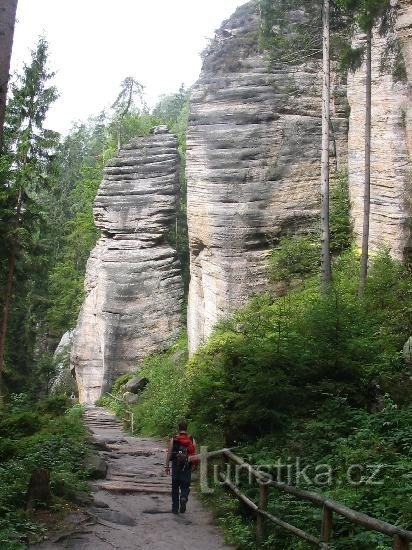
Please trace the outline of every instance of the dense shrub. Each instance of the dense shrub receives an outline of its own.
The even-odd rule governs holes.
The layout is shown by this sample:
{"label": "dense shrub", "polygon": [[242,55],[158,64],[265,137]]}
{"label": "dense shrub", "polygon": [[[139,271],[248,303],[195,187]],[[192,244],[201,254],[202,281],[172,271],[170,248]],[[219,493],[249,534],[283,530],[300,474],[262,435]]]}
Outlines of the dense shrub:
{"label": "dense shrub", "polygon": [[36,412],[23,411],[19,412],[13,412],[9,414],[0,414],[0,437],[11,438],[13,439],[31,435],[37,432],[41,428],[41,423],[39,415]]}
{"label": "dense shrub", "polygon": [[[26,547],[26,541],[36,541],[44,530],[26,511],[26,496],[31,472],[39,467],[50,470],[52,494],[56,496],[61,495],[61,487],[64,483],[74,491],[85,488],[86,473],[81,461],[88,449],[86,430],[82,421],[82,409],[78,406],[70,408],[62,415],[63,398],[50,398],[39,404],[32,404],[21,395],[13,399],[9,407],[2,411],[0,426],[2,439],[0,441],[0,548],[21,549]],[[56,417],[51,417],[50,412],[61,414]],[[58,502],[55,498],[54,508],[58,507]],[[37,408],[38,412],[27,410]]]}
{"label": "dense shrub", "polygon": [[320,265],[320,248],[318,240],[315,235],[297,235],[285,236],[281,238],[279,242],[270,255],[269,262],[269,272],[272,280],[276,282],[284,282],[289,284],[295,279],[303,279],[317,272]]}

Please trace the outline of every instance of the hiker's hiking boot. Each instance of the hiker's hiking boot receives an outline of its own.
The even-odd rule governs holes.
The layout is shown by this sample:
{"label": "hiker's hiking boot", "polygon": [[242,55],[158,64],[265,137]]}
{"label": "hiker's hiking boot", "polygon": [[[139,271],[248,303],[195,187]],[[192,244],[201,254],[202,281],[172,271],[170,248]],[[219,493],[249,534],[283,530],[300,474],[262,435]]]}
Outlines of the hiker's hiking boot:
{"label": "hiker's hiking boot", "polygon": [[180,512],[176,509],[172,509],[172,513],[174,514],[178,514]]}
{"label": "hiker's hiking boot", "polygon": [[187,498],[183,497],[180,500],[180,513],[184,513],[186,512],[186,508]]}

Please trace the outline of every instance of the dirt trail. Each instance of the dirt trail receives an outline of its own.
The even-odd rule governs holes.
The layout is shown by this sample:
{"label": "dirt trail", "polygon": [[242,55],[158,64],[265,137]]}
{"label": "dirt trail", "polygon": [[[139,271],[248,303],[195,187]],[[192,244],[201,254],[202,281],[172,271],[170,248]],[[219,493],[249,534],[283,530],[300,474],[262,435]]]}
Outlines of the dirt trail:
{"label": "dirt trail", "polygon": [[163,441],[150,438],[131,437],[125,434],[119,421],[104,408],[87,408],[85,415],[85,421],[91,432],[94,440],[101,447],[106,449],[98,452],[108,463],[107,479],[92,483],[92,494],[95,502],[89,509],[69,517],[61,526],[60,532],[50,536],[50,541],[34,546],[38,550],[60,549],[91,550],[167,549],[196,550],[205,550],[228,549],[223,543],[223,538],[214,524],[210,513],[204,510],[192,491],[185,515],[172,515],[171,510],[171,500],[170,496],[171,484],[170,477],[163,476],[165,453]]}

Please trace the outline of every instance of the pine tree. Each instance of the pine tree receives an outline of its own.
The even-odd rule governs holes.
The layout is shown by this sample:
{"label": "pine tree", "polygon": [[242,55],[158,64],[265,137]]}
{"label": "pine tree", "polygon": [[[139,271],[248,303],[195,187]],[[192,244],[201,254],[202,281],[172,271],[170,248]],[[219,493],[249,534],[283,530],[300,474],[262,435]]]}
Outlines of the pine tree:
{"label": "pine tree", "polygon": [[0,150],[2,149],[3,137],[3,130],[6,106],[7,88],[9,79],[10,61],[11,57],[14,31],[15,22],[16,18],[17,0],[2,0],[2,5],[0,11]]}
{"label": "pine tree", "polygon": [[7,259],[0,329],[0,378],[4,369],[5,353],[16,268],[16,263],[24,249],[28,248],[34,235],[33,226],[41,215],[37,199],[39,191],[46,185],[50,176],[49,169],[58,137],[56,133],[44,128],[44,123],[49,107],[57,97],[56,88],[47,84],[54,74],[47,70],[47,57],[48,45],[44,39],[40,39],[35,50],[32,51],[31,64],[24,66],[23,73],[12,87],[12,96],[7,108],[5,134],[5,149],[8,160],[8,167],[2,166],[1,210],[0,229],[3,236],[2,242],[3,252]]}
{"label": "pine tree", "polygon": [[359,297],[363,295],[366,283],[368,271],[369,249],[370,207],[371,185],[371,139],[372,117],[372,45],[373,29],[379,19],[386,15],[391,8],[391,4],[390,0],[338,0],[339,5],[350,13],[355,16],[355,21],[360,28],[365,32],[366,36],[365,47],[360,49],[352,50],[351,55],[348,56],[352,61],[349,68],[355,69],[359,67],[359,62],[364,55],[365,59],[366,70],[365,89],[365,141],[364,150],[365,156],[363,220],[361,254],[358,293]]}
{"label": "pine tree", "polygon": [[135,102],[137,100],[144,112],[147,108],[144,98],[144,86],[132,77],[126,77],[121,84],[121,89],[117,98],[111,108],[115,110],[114,118],[116,119],[117,129],[117,147],[119,151],[122,144],[122,135],[123,121],[126,115],[129,113]]}

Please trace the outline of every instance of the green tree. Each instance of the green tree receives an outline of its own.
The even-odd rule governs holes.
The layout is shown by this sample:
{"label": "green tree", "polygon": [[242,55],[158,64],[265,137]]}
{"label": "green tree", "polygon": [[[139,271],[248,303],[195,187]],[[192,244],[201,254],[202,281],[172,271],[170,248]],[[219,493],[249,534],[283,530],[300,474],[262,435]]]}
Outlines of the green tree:
{"label": "green tree", "polygon": [[338,0],[339,4],[350,13],[354,16],[355,23],[365,32],[366,36],[365,46],[352,51],[348,59],[351,59],[350,68],[355,69],[359,67],[360,60],[364,57],[365,61],[366,76],[365,83],[366,100],[365,111],[365,142],[364,146],[365,158],[364,193],[363,220],[360,271],[358,293],[360,297],[364,294],[368,271],[369,249],[370,207],[371,179],[371,135],[372,119],[371,115],[372,93],[372,48],[373,28],[377,24],[379,19],[385,16],[391,8],[390,0]]}
{"label": "green tree", "polygon": [[47,84],[54,74],[47,69],[47,59],[48,45],[44,39],[40,39],[35,50],[32,51],[30,65],[24,65],[23,73],[12,87],[12,96],[8,106],[5,136],[5,147],[7,151],[7,164],[3,161],[2,187],[1,192],[2,205],[1,231],[4,237],[2,247],[7,259],[2,315],[0,326],[0,376],[4,366],[5,352],[16,267],[16,263],[21,255],[35,240],[38,233],[33,229],[39,223],[40,211],[38,199],[40,190],[49,183],[52,160],[58,137],[56,133],[44,128],[44,123],[49,107],[57,97],[56,88]]}
{"label": "green tree", "polygon": [[7,86],[9,78],[10,61],[11,57],[17,5],[17,0],[6,0],[2,2],[2,7],[0,11],[0,150],[2,149],[3,135],[3,129],[5,116],[7,92]]}
{"label": "green tree", "polygon": [[121,89],[115,101],[112,106],[114,110],[114,118],[117,128],[117,149],[120,150],[122,143],[122,132],[124,119],[129,112],[135,107],[141,107],[143,112],[147,110],[146,104],[144,98],[144,86],[132,77],[126,77],[121,84]]}
{"label": "green tree", "polygon": [[330,126],[331,122],[330,117],[330,0],[324,0],[322,12],[323,28],[323,72],[322,109],[322,141],[321,164],[321,276],[322,288],[325,293],[329,289],[331,281],[331,265],[330,242],[329,209],[329,191],[330,169],[329,153],[330,139]]}

